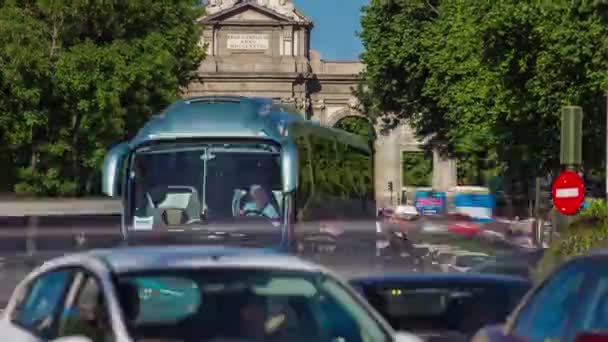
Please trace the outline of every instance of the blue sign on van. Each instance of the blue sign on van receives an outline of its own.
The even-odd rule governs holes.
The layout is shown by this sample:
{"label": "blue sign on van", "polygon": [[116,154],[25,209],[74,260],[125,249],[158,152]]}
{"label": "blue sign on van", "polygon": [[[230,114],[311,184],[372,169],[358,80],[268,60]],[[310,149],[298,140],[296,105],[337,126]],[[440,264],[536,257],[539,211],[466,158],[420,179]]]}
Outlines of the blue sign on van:
{"label": "blue sign on van", "polygon": [[460,213],[470,216],[476,221],[484,222],[485,221],[492,221],[496,206],[495,196],[491,194],[456,194],[454,197],[454,208]]}
{"label": "blue sign on van", "polygon": [[419,213],[423,215],[428,214],[441,214],[444,212],[446,205],[446,193],[444,192],[416,191],[415,196],[414,204]]}

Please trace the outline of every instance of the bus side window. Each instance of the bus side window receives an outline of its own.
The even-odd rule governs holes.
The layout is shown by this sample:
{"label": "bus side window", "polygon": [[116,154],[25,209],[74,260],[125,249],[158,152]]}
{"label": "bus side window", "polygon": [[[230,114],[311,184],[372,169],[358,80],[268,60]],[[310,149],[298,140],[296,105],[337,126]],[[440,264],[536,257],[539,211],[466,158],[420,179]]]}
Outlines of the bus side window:
{"label": "bus side window", "polygon": [[341,197],[343,189],[340,184],[343,178],[347,175],[344,169],[340,167],[339,160],[337,157],[338,152],[336,149],[337,144],[333,137],[314,136],[314,148],[313,159],[315,187],[314,202],[316,219],[331,220],[341,216],[342,209]]}
{"label": "bus side window", "polygon": [[372,161],[371,155],[367,153],[350,146],[346,146],[346,150],[343,154],[344,158],[345,169],[351,170],[351,174],[350,182],[347,186],[349,203],[349,210],[354,214],[366,216],[370,216],[374,215],[372,208],[373,206],[373,198]]}
{"label": "bus side window", "polygon": [[306,136],[300,136],[296,138],[296,143],[298,148],[299,162],[299,169],[298,173],[299,177],[299,186],[296,195],[296,215],[298,220],[307,220],[308,213],[304,211],[311,195],[313,178],[311,159],[310,158],[311,152],[309,142]]}

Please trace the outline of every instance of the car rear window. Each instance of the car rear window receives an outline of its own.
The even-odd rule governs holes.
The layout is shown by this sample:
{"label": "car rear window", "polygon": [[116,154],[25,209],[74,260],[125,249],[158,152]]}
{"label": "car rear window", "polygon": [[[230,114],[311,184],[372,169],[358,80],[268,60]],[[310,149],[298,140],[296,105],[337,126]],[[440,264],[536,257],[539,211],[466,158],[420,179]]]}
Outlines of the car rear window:
{"label": "car rear window", "polygon": [[395,330],[414,331],[455,331],[465,334],[472,334],[484,325],[502,323],[529,288],[529,284],[523,283],[474,284],[441,284],[436,282],[424,284],[391,283],[390,286],[376,285],[359,286],[367,299],[389,322]]}
{"label": "car rear window", "polygon": [[137,285],[140,303],[139,312],[136,322],[138,324],[161,323],[174,323],[187,316],[195,312],[201,304],[201,298],[198,285],[192,280],[184,277],[156,276],[137,276],[129,280]]}
{"label": "car rear window", "polygon": [[196,264],[186,263],[183,268],[122,274],[116,278],[116,286],[125,321],[132,336],[136,336],[138,340],[153,339],[188,341],[225,340],[257,340],[261,341],[290,340],[321,340],[327,336],[347,341],[359,341],[378,342],[385,341],[387,336],[383,328],[368,311],[351,297],[352,293],[345,289],[332,278],[325,275],[307,272],[260,270],[233,268],[197,269]]}

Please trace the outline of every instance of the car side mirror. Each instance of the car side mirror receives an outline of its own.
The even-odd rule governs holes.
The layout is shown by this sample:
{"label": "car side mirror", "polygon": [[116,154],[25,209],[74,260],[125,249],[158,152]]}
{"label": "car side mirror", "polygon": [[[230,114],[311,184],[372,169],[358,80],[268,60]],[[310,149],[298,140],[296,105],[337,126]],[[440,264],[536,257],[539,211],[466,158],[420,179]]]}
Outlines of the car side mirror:
{"label": "car side mirror", "polygon": [[575,339],[575,342],[608,342],[608,331],[593,331],[591,332],[583,332],[578,334]]}
{"label": "car side mirror", "polygon": [[81,335],[77,336],[73,336],[61,337],[51,341],[54,342],[93,342],[91,339],[85,336],[79,336]]}
{"label": "car side mirror", "polygon": [[401,331],[397,332],[396,331],[394,338],[394,342],[424,342],[424,340],[418,336],[413,334]]}

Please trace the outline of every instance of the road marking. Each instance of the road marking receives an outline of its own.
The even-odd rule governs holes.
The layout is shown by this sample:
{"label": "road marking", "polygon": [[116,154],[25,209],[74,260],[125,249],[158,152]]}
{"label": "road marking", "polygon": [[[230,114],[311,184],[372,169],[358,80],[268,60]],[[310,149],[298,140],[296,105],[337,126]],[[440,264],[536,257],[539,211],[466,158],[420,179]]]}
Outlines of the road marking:
{"label": "road marking", "polygon": [[579,192],[578,188],[565,188],[563,189],[557,189],[556,194],[556,198],[568,198],[577,197],[579,196]]}

